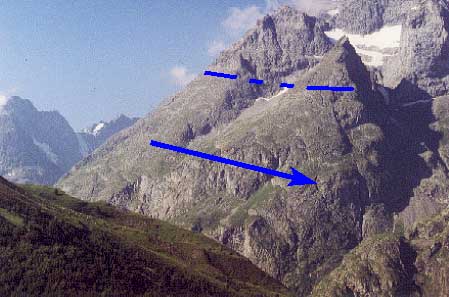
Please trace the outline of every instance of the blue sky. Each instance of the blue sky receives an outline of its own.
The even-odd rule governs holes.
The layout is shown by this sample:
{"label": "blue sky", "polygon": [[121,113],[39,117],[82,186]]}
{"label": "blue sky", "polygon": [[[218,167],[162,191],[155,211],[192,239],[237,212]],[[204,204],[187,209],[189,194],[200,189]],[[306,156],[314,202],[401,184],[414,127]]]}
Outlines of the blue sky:
{"label": "blue sky", "polygon": [[121,113],[134,116],[143,116],[161,100],[186,84],[194,75],[202,72],[219,50],[237,38],[272,6],[277,6],[278,1],[252,0],[135,0],[101,1],[39,0],[1,0],[0,5],[0,97],[16,95],[30,99],[40,110],[57,110],[63,114],[74,128],[78,130],[100,120],[109,120]]}

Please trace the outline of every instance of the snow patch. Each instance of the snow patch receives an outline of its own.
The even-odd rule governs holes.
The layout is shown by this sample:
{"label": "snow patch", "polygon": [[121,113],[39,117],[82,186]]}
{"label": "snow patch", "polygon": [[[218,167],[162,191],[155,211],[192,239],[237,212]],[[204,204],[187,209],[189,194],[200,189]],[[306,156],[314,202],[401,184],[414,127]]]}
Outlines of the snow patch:
{"label": "snow patch", "polygon": [[96,126],[93,130],[93,135],[95,135],[95,136],[104,128],[105,124],[106,123],[101,122],[100,123],[96,125]]}
{"label": "snow patch", "polygon": [[356,52],[369,58],[368,61],[364,61],[365,64],[371,66],[382,66],[384,62],[384,58],[392,56],[393,55],[385,53],[385,50],[390,49],[396,49],[400,47],[400,42],[402,30],[402,25],[397,25],[393,26],[385,26],[379,30],[370,34],[365,35],[351,34],[344,31],[338,28],[330,31],[326,31],[325,34],[332,40],[336,41],[346,35],[349,41],[355,48]]}
{"label": "snow patch", "polygon": [[356,48],[356,52],[360,55],[362,55],[368,57],[369,61],[364,61],[365,66],[366,65],[378,67],[378,66],[382,66],[384,62],[384,58],[393,56],[394,55],[384,54],[380,52],[367,50]]}
{"label": "snow patch", "polygon": [[52,163],[57,164],[58,160],[58,156],[51,150],[50,146],[46,143],[42,143],[33,138],[33,143],[37,146],[38,146],[40,150],[44,152],[48,158]]}
{"label": "snow patch", "polygon": [[259,100],[269,101],[273,99],[274,98],[281,96],[281,95],[286,93],[288,90],[288,88],[282,88],[282,90],[277,94],[269,98],[263,98],[263,97],[256,99],[256,102],[261,101]]}
{"label": "snow patch", "polygon": [[331,31],[326,31],[325,33],[328,37],[332,39],[337,40],[346,35],[349,39],[352,44],[358,46],[372,47],[376,47],[382,49],[391,48],[395,48],[400,46],[400,40],[402,29],[402,25],[397,25],[395,26],[385,26],[378,31],[372,33],[367,35],[363,35],[351,34],[344,31],[340,29],[335,29]]}
{"label": "snow patch", "polygon": [[338,14],[339,13],[339,9],[337,8],[335,9],[333,9],[326,12],[331,16],[334,16]]}

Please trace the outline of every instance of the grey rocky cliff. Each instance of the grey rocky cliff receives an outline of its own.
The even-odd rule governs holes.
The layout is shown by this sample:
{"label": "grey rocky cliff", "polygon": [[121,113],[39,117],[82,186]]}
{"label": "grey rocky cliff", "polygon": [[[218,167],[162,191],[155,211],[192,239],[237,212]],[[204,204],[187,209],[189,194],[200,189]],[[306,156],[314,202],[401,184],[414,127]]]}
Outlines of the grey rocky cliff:
{"label": "grey rocky cliff", "polygon": [[401,48],[398,62],[393,64],[390,71],[394,72],[393,67],[399,66],[396,71],[400,78],[400,82],[396,76],[396,81],[399,81],[399,86],[396,91],[401,101],[414,101],[418,99],[416,93],[421,97],[426,95],[430,98],[447,94],[449,78],[449,9],[446,2],[434,0],[429,0],[418,3],[415,10],[411,10],[404,24],[403,32],[401,38]]}
{"label": "grey rocky cliff", "polygon": [[396,218],[396,223],[403,226],[407,229],[411,227],[415,222],[425,219],[438,213],[449,205],[449,164],[448,160],[449,150],[449,96],[445,96],[435,98],[431,100],[409,105],[403,106],[401,110],[397,112],[397,118],[412,135],[408,136],[413,140],[409,147],[415,147],[419,156],[422,161],[420,166],[413,171],[423,172],[423,178],[417,181],[417,185],[413,190],[409,204],[400,212]]}
{"label": "grey rocky cliff", "polygon": [[445,95],[447,91],[449,79],[449,10],[447,1],[437,0],[384,0],[380,1],[370,0],[353,0],[349,1],[342,1],[340,5],[340,12],[332,23],[335,28],[340,28],[349,33],[360,34],[368,34],[377,31],[385,26],[402,25],[402,29],[399,52],[391,57],[377,70],[381,73],[379,80],[381,84],[394,90],[395,102],[410,102]]}
{"label": "grey rocky cliff", "polygon": [[15,96],[7,100],[6,105],[0,108],[0,174],[12,182],[20,183],[53,184],[66,173],[79,161],[90,153],[115,133],[124,129],[136,122],[136,118],[128,118],[123,115],[108,123],[104,123],[101,131],[87,131],[83,133],[76,133],[63,116],[56,111],[38,111],[29,100]]}
{"label": "grey rocky cliff", "polygon": [[387,25],[400,24],[406,20],[409,12],[414,5],[415,4],[423,1],[415,0],[349,0],[347,1],[341,1],[339,7],[339,12],[335,17],[335,26],[344,29],[346,32],[358,34],[368,34],[378,30]]}
{"label": "grey rocky cliff", "polygon": [[448,280],[449,276],[449,225],[449,211],[446,210],[424,222],[413,225],[413,230],[403,236],[399,234],[383,234],[365,239],[358,247],[346,255],[342,263],[314,288],[312,296],[333,296],[337,297],[348,296],[384,297],[395,296],[422,296],[443,297],[448,296],[449,290]]}

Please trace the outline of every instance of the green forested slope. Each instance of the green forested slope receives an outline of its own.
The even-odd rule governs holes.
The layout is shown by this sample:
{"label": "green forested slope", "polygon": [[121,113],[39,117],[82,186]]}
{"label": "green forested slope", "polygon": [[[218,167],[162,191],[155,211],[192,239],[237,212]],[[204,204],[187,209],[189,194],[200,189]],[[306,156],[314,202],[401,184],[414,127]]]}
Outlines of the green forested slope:
{"label": "green forested slope", "polygon": [[201,235],[180,229],[160,221],[122,211],[103,203],[86,203],[73,198],[57,190],[44,187],[32,186],[16,187],[0,177],[0,296],[183,296],[288,296],[285,288],[253,265],[247,260],[228,249]]}

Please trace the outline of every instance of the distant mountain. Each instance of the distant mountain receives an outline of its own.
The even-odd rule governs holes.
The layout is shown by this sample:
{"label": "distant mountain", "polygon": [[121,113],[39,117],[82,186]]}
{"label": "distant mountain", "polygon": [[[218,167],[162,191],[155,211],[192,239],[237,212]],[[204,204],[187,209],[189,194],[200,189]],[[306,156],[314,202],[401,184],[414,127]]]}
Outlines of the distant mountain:
{"label": "distant mountain", "polygon": [[253,265],[248,260],[202,235],[183,230],[161,221],[122,211],[104,203],[91,204],[77,200],[56,189],[36,186],[17,187],[0,177],[0,264],[0,296],[172,296],[199,297],[219,296],[228,297],[290,297],[286,288]]}
{"label": "distant mountain", "polygon": [[133,125],[139,118],[135,117],[134,118],[130,118],[122,114],[116,118],[109,122],[100,121],[99,123],[94,123],[91,127],[84,129],[80,132],[76,133],[80,142],[81,150],[83,157],[87,156],[91,153],[98,147],[104,143],[107,139],[116,133],[120,131]]}
{"label": "distant mountain", "polygon": [[18,97],[11,97],[0,110],[0,174],[9,180],[20,183],[27,183],[52,184],[62,175],[81,159],[79,144],[75,133],[66,120],[56,111],[38,111],[29,100]]}
{"label": "distant mountain", "polygon": [[5,105],[0,108],[0,174],[10,181],[20,183],[53,184],[76,163],[89,154],[114,134],[135,123],[138,118],[129,118],[122,115],[108,123],[102,122],[80,133],[76,133],[63,116],[56,111],[38,111],[29,100],[15,96],[7,100]]}

